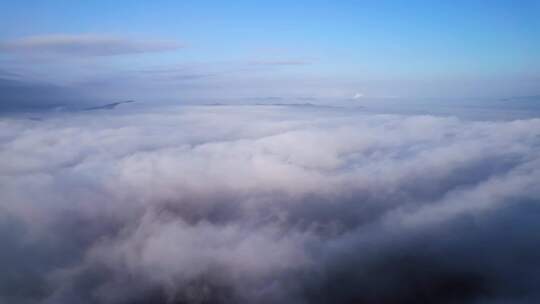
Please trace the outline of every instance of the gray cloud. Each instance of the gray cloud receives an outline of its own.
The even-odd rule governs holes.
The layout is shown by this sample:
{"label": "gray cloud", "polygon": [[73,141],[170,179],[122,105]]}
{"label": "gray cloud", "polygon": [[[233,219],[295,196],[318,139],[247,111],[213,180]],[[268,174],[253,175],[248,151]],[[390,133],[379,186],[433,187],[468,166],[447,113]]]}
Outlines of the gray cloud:
{"label": "gray cloud", "polygon": [[41,56],[48,55],[75,56],[106,56],[128,54],[169,51],[178,49],[183,46],[173,41],[141,40],[134,40],[122,37],[109,36],[85,34],[73,35],[53,35],[31,36],[9,41],[0,42],[0,52],[20,54],[28,54]]}
{"label": "gray cloud", "polygon": [[0,301],[12,303],[430,303],[534,303],[539,300],[540,266],[537,257],[540,239],[537,235],[540,193],[536,184],[540,178],[540,120],[492,121],[464,121],[453,117],[380,115],[338,108],[266,106],[186,106],[44,115],[40,122],[6,117],[0,120],[0,240],[3,244],[0,261],[6,268],[0,275]]}

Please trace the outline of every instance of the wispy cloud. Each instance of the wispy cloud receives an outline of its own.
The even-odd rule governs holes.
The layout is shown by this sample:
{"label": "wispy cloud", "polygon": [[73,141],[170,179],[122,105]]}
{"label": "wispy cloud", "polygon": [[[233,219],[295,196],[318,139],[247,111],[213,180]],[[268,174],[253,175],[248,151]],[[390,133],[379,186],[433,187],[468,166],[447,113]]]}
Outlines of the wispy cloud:
{"label": "wispy cloud", "polygon": [[312,61],[304,60],[259,60],[257,61],[252,61],[251,60],[250,65],[254,65],[273,66],[296,66],[309,65],[314,63]]}
{"label": "wispy cloud", "polygon": [[81,34],[77,35],[55,34],[51,35],[30,36],[9,41],[0,42],[0,52],[20,54],[45,55],[84,56],[103,56],[170,51],[185,47],[177,42],[166,40],[136,40],[123,37],[103,35]]}
{"label": "wispy cloud", "polygon": [[151,68],[147,69],[139,70],[137,72],[146,76],[150,76],[161,81],[164,80],[192,80],[203,79],[215,76],[216,74],[212,72],[186,67],[174,67],[172,68]]}

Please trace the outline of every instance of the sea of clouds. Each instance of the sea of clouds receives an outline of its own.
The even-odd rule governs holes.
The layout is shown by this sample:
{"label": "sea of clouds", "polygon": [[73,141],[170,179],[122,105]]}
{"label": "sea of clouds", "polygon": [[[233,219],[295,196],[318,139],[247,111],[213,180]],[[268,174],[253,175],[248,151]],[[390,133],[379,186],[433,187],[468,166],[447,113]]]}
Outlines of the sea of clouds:
{"label": "sea of clouds", "polygon": [[484,121],[464,120],[451,116],[376,114],[340,108],[271,106],[169,106],[140,109],[136,108],[48,114],[32,119],[21,117],[0,117],[0,303],[20,304],[267,303],[465,303],[540,303],[540,119]]}

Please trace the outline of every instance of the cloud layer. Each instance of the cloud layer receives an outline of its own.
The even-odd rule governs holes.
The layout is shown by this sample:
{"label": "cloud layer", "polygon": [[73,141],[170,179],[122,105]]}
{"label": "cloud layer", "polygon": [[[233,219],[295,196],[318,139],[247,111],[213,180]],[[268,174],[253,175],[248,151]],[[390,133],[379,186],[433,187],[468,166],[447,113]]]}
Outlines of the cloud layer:
{"label": "cloud layer", "polygon": [[474,122],[449,117],[377,115],[331,108],[268,106],[203,106],[103,111],[48,115],[40,121],[4,118],[0,122],[0,239],[2,246],[0,261],[5,268],[0,275],[0,302],[22,303],[536,303],[540,298],[539,226],[540,204],[540,119]]}

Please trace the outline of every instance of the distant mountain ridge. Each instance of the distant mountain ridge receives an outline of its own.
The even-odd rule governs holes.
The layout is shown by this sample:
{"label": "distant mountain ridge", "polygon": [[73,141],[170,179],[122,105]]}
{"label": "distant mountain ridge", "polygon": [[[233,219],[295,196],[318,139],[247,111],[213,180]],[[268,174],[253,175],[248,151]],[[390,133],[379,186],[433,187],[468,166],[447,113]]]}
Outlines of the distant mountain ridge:
{"label": "distant mountain ridge", "polygon": [[133,100],[126,100],[128,101],[123,101],[111,103],[99,106],[91,107],[83,109],[86,111],[97,110],[102,110],[104,109],[109,110],[113,109],[122,104],[131,103],[136,102]]}

